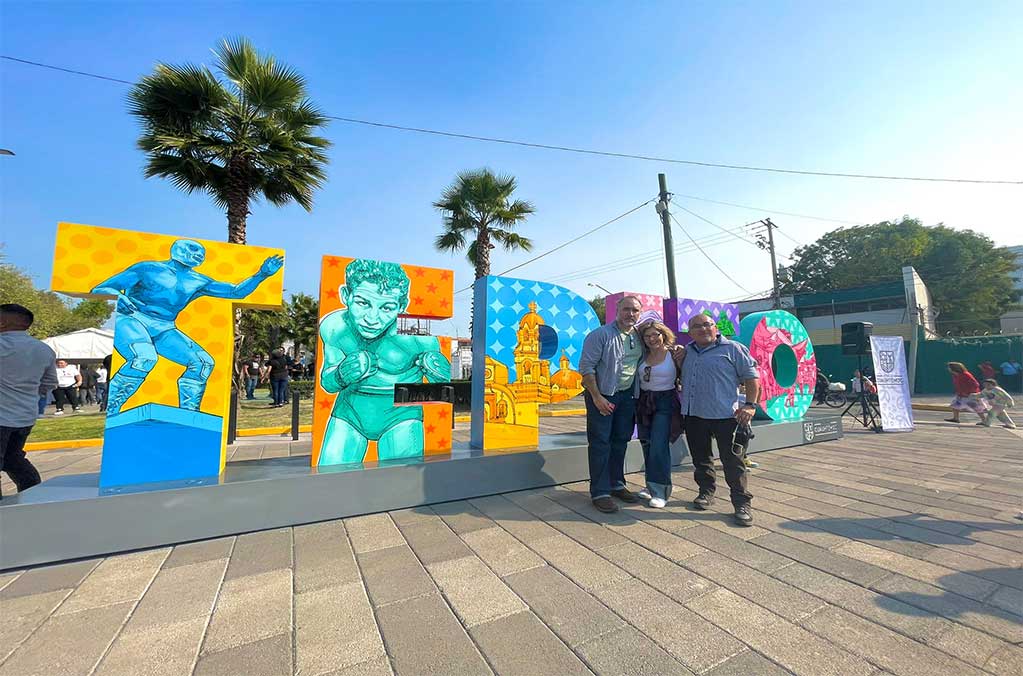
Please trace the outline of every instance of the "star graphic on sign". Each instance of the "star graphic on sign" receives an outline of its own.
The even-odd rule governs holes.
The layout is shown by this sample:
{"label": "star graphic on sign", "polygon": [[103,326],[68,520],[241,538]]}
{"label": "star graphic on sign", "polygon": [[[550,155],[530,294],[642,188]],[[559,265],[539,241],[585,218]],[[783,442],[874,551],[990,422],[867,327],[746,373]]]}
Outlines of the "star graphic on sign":
{"label": "star graphic on sign", "polygon": [[431,293],[436,293],[437,289],[438,288],[436,284],[431,283],[427,285],[427,290]]}
{"label": "star graphic on sign", "polygon": [[421,305],[424,302],[422,297],[416,297],[414,298],[413,299],[413,303],[417,305]]}
{"label": "star graphic on sign", "polygon": [[443,448],[447,446],[448,445],[448,441],[445,437],[444,439],[440,439],[438,442],[438,448]]}
{"label": "star graphic on sign", "polygon": [[339,266],[340,262],[337,258],[328,258],[328,267],[330,267],[334,268]]}
{"label": "star graphic on sign", "polygon": [[326,409],[330,407],[331,403],[329,400],[324,399],[318,402],[320,409]]}
{"label": "star graphic on sign", "polygon": [[447,308],[449,304],[447,300],[446,299],[442,299],[440,302],[440,306],[443,308]]}
{"label": "star graphic on sign", "polygon": [[433,425],[428,425],[424,428],[427,434],[431,434],[435,432],[436,427]]}
{"label": "star graphic on sign", "polygon": [[440,279],[445,280],[445,281],[449,279],[451,274],[447,271],[443,271],[440,276]]}
{"label": "star graphic on sign", "polygon": [[443,419],[446,419],[448,415],[448,411],[445,409],[441,409],[443,410],[438,411],[438,416]]}
{"label": "star graphic on sign", "polygon": [[327,297],[334,300],[338,300],[339,298],[338,291],[334,289],[329,289],[326,293]]}
{"label": "star graphic on sign", "polygon": [[426,273],[424,269],[420,268],[416,268],[414,269],[416,277],[424,277]]}

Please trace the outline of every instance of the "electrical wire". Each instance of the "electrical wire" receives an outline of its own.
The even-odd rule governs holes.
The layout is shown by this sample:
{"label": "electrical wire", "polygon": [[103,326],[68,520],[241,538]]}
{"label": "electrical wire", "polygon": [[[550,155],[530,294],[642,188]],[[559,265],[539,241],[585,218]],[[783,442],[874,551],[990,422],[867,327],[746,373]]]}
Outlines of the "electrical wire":
{"label": "electrical wire", "polygon": [[[823,177],[946,183],[1023,185],[1023,180],[1003,180],[907,176],[804,170],[699,161],[646,155],[633,153],[624,153],[533,142],[407,126],[349,117],[326,115],[330,119],[347,123],[423,134],[571,153],[672,164],[744,171]],[[132,85],[130,81],[4,55],[0,55],[0,59],[81,76]]]}
{"label": "electrical wire", "polygon": [[[663,248],[658,248],[650,251],[624,258],[607,261],[603,263],[553,276],[550,281],[560,283],[582,278],[594,274],[611,270],[620,270],[655,261],[663,260],[664,254]],[[697,241],[707,247],[728,243],[731,238],[720,235],[714,235]],[[673,247],[674,254],[682,254],[695,251],[696,247],[689,244],[680,244]]]}
{"label": "electrical wire", "polygon": [[[621,214],[565,242],[504,271],[498,274],[498,276],[503,276],[513,271],[521,268],[527,265],[586,237],[628,216],[651,203],[657,199],[657,197],[653,197]],[[472,289],[472,284],[454,293],[456,295]]]}
{"label": "electrical wire", "polygon": [[792,212],[782,211],[724,201],[710,199],[697,196],[678,193],[673,193],[674,197],[679,197],[699,201],[728,206],[749,210],[821,221],[838,223],[849,225],[863,225],[859,222],[832,218],[816,216]]}
{"label": "electrical wire", "polygon": [[674,215],[669,212],[669,216],[676,225],[686,236],[714,266],[721,273],[734,284],[747,293],[752,293],[751,291],[738,282],[732,277],[722,268],[704,250],[689,234]]}

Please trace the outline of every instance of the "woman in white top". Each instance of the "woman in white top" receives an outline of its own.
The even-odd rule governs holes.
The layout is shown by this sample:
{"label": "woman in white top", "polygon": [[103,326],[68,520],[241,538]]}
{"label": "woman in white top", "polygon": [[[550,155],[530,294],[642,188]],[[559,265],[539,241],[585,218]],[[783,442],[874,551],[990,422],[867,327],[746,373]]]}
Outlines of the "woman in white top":
{"label": "woman in white top", "polygon": [[639,399],[636,409],[637,413],[638,435],[643,449],[647,489],[639,494],[647,499],[651,508],[663,508],[672,492],[670,443],[678,439],[682,431],[682,421],[678,390],[678,371],[685,356],[684,349],[675,345],[675,337],[672,331],[662,323],[656,321],[643,325],[641,332],[644,348],[644,356],[637,369],[637,383],[639,391]]}

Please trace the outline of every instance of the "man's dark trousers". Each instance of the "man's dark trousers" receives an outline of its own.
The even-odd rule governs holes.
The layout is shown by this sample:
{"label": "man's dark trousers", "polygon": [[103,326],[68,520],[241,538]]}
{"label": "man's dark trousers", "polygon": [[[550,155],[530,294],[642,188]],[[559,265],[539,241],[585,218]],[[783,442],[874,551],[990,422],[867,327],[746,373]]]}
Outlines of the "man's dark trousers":
{"label": "man's dark trousers", "polygon": [[65,403],[70,403],[73,409],[77,409],[80,405],[77,390],[77,386],[58,387],[53,391],[56,407],[58,411],[63,411]]}
{"label": "man's dark trousers", "polygon": [[40,483],[41,479],[39,473],[27,458],[24,449],[25,443],[31,431],[32,426],[18,428],[12,427],[0,426],[0,470],[6,472],[20,492]]}
{"label": "man's dark trousers", "polygon": [[589,393],[585,393],[589,469],[591,498],[610,496],[611,491],[625,488],[624,465],[626,448],[633,434],[635,423],[635,402],[631,389],[621,390],[606,399],[615,407],[611,415],[602,415],[596,407]]}
{"label": "man's dark trousers", "polygon": [[732,442],[737,425],[735,418],[717,419],[707,419],[688,415],[685,419],[685,432],[687,443],[694,465],[694,477],[701,493],[714,495],[716,487],[716,475],[713,462],[712,439],[716,440],[727,483],[730,489],[732,504],[737,507],[751,502],[752,497],[747,488],[747,469],[742,461],[741,452],[737,452]]}

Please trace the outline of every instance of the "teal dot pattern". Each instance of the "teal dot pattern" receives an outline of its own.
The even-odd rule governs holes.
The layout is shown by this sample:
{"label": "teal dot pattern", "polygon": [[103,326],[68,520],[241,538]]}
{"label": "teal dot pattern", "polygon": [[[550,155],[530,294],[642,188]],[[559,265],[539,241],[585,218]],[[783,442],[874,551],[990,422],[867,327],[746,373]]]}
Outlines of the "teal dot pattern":
{"label": "teal dot pattern", "polygon": [[[521,318],[528,313],[530,303],[536,302],[538,314],[556,335],[557,343],[550,360],[551,374],[558,370],[562,350],[568,356],[572,369],[577,370],[585,336],[600,326],[600,322],[588,301],[566,288],[551,283],[497,276],[489,276],[486,285],[486,339],[485,354],[508,367],[510,381],[515,382],[514,351],[518,342],[517,333]],[[553,345],[553,338],[548,338],[542,342]],[[545,346],[545,353],[551,348]]]}

